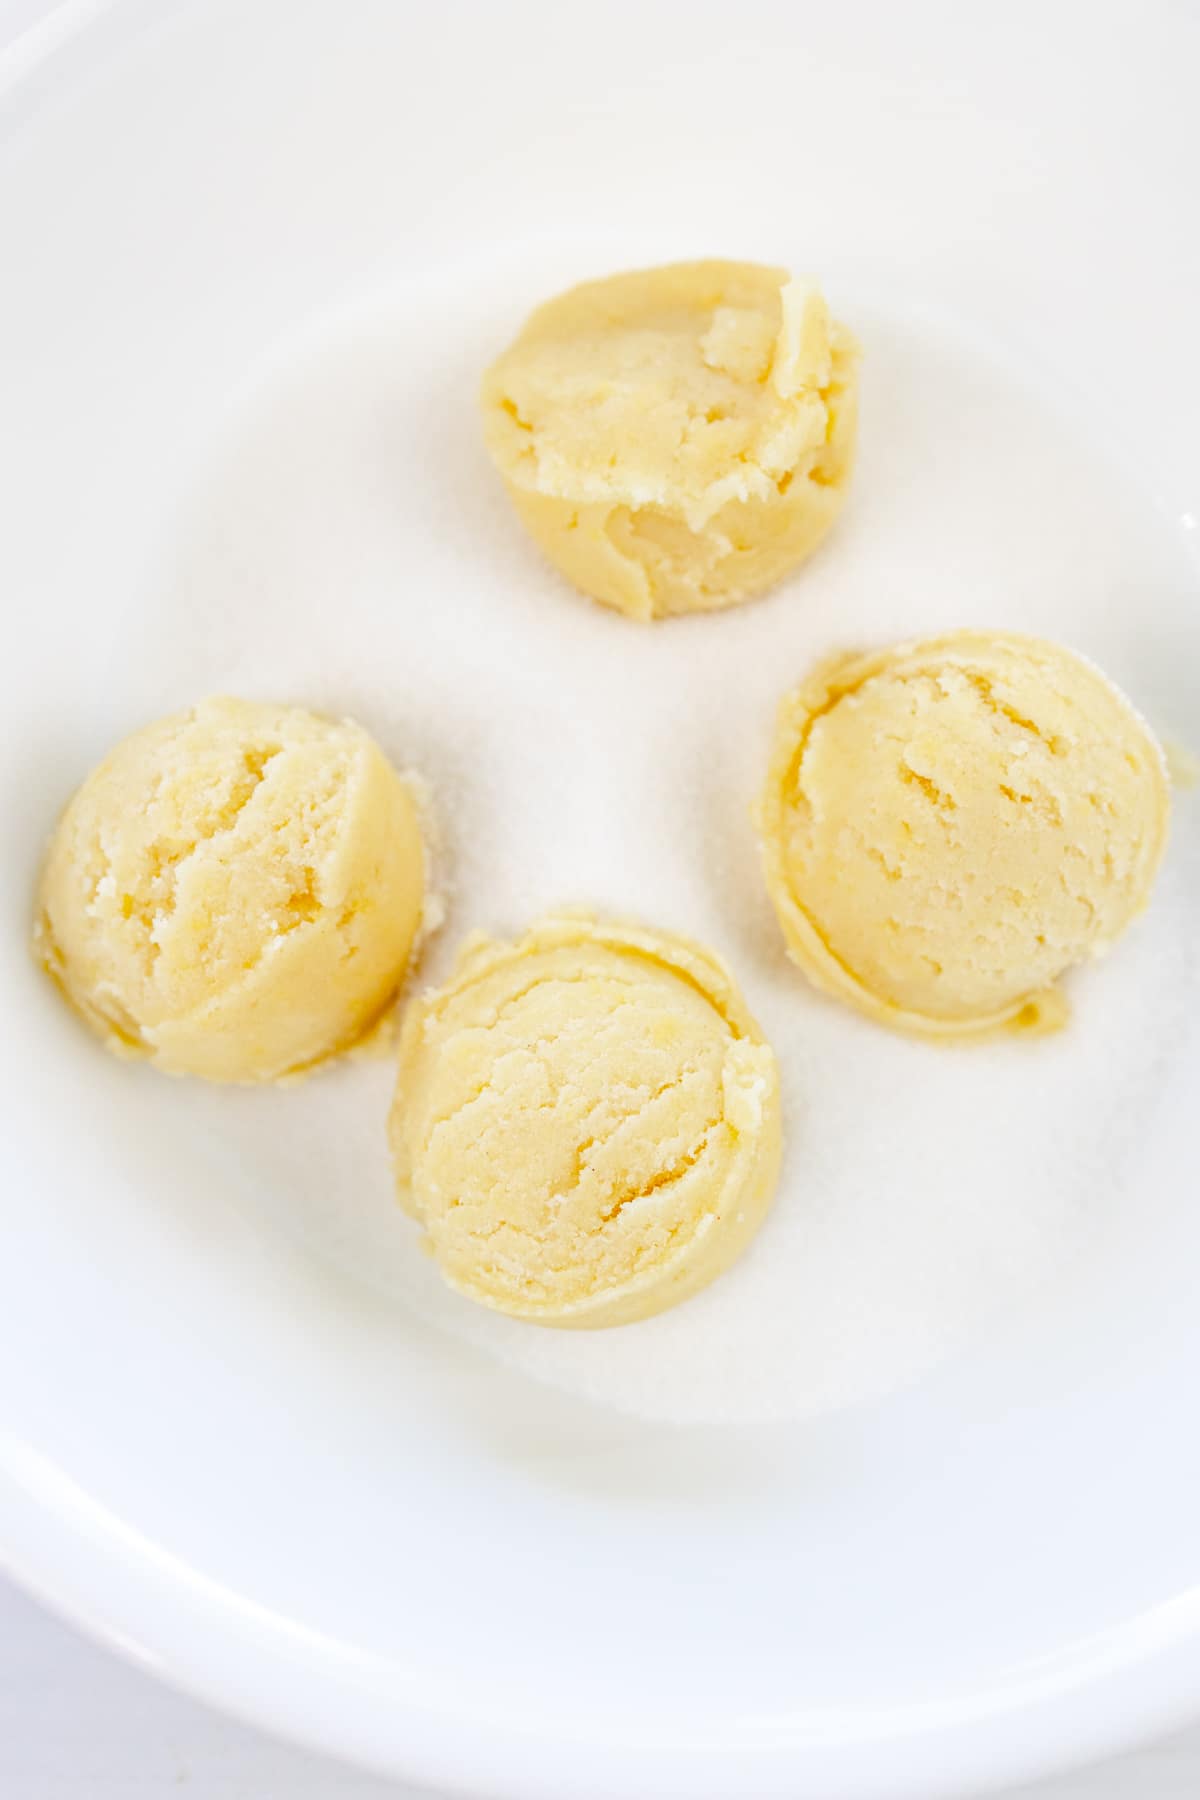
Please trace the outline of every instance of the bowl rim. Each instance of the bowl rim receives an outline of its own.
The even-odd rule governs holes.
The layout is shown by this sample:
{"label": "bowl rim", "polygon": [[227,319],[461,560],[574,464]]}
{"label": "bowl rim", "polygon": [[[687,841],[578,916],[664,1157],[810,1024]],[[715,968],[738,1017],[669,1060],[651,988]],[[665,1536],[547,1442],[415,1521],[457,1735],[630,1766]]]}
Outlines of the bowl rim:
{"label": "bowl rim", "polygon": [[[211,1580],[101,1507],[51,1463],[0,1431],[0,1573],[81,1632],[176,1690],[249,1725],[324,1755],[410,1782],[529,1800],[610,1800],[613,1792],[640,1792],[652,1756],[660,1800],[722,1800],[751,1784],[759,1800],[934,1800],[1004,1787],[1101,1759],[1189,1723],[1200,1698],[1200,1588],[1191,1588],[1032,1667],[953,1701],[865,1712],[726,1722],[699,1742],[672,1737],[587,1740],[548,1729],[546,1720],[481,1717],[460,1708],[453,1694],[406,1696],[384,1685],[397,1668],[294,1622]],[[51,95],[67,99],[70,78],[171,21],[188,0],[59,0],[0,49],[0,149]]]}
{"label": "bowl rim", "polygon": [[670,1734],[651,1739],[555,1733],[534,1717],[482,1719],[444,1691],[409,1697],[388,1684],[399,1668],[286,1618],[208,1578],[104,1509],[49,1461],[25,1446],[0,1440],[0,1569],[34,1598],[85,1634],[173,1688],[242,1722],[326,1756],[409,1782],[514,1800],[610,1800],[614,1792],[640,1792],[653,1757],[657,1796],[717,1800],[748,1787],[763,1800],[937,1800],[1002,1788],[1112,1755],[1188,1723],[1200,1687],[1200,1588],[1191,1589],[998,1683],[947,1702],[862,1712],[720,1722],[702,1742]]}

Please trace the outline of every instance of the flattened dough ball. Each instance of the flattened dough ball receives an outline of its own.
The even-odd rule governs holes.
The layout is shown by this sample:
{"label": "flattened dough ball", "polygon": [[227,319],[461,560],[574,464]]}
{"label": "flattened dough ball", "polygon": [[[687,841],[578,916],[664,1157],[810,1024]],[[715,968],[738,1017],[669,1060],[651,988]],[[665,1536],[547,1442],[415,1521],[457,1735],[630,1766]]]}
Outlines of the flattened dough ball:
{"label": "flattened dough ball", "polygon": [[755,264],[703,260],[623,274],[577,286],[539,308],[484,379],[482,405],[487,444],[521,519],[551,561],[583,592],[640,620],[729,606],[769,588],[815,549],[837,516],[851,471],[856,430],[857,348],[813,284]]}
{"label": "flattened dough ball", "polygon": [[1164,757],[1150,730],[1123,695],[1092,665],[1068,649],[1024,636],[962,631],[869,654],[835,657],[815,670],[782,704],[768,779],[757,810],[766,879],[793,958],[817,986],[894,1028],[945,1037],[1007,1028],[1044,1030],[1065,1021],[1067,1007],[1055,985],[1069,968],[1106,951],[1147,902],[1167,839],[1169,794]]}
{"label": "flattened dough ball", "polygon": [[779,1167],[780,1127],[777,1067],[728,971],[712,953],[680,937],[568,915],[546,919],[513,944],[472,939],[446,987],[411,1004],[403,1028],[391,1134],[400,1202],[422,1224],[445,1279],[463,1294],[499,1311],[555,1326],[609,1326],[641,1318],[686,1298],[720,1274],[743,1250],[770,1205]]}
{"label": "flattened dough ball", "polygon": [[422,921],[426,865],[415,795],[362,728],[297,709],[212,698],[126,738],[90,775],[68,805],[53,838],[42,875],[36,940],[43,962],[73,1006],[112,1050],[148,1059],[163,1070],[230,1082],[265,1081],[298,1072],[349,1046],[371,1026],[393,997],[407,969]]}

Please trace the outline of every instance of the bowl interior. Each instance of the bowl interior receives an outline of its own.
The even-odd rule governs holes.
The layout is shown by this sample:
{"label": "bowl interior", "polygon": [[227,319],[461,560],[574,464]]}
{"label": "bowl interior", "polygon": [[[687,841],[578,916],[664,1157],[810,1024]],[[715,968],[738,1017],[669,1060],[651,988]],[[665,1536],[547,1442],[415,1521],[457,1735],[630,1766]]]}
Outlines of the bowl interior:
{"label": "bowl interior", "polygon": [[[1014,35],[931,8],[849,7],[835,19],[764,7],[734,39],[724,9],[613,6],[588,29],[546,5],[423,13],[355,0],[340,6],[119,7],[0,100],[0,485],[10,634],[3,683],[4,1254],[0,1255],[0,1521],[14,1571],[169,1674],[267,1723],[405,1774],[530,1795],[627,1791],[720,1795],[755,1756],[756,1792],[929,1794],[1101,1750],[1183,1706],[1200,1678],[1191,1385],[1200,1339],[1191,1272],[1199,1252],[1195,907],[1200,885],[1200,801],[1184,791],[1156,904],[1108,964],[1079,978],[1075,1024],[1057,1044],[953,1054],[884,1037],[811,997],[780,959],[746,820],[777,694],[823,648],[979,622],[1044,632],[1093,654],[1173,741],[1200,718],[1194,462],[1182,426],[1200,404],[1195,274],[1174,225],[1191,118],[1169,33],[1097,30],[1086,93],[1056,79],[1076,50],[1052,12],[1036,69]],[[444,1295],[391,1204],[383,1134],[388,1068],[349,1064],[283,1094],[203,1091],[107,1060],[59,1005],[25,948],[38,854],[58,807],[107,745],[145,719],[218,690],[278,695],[361,717],[442,796],[451,919],[424,972],[436,976],[464,930],[580,899],[695,931],[727,952],[786,1065],[790,1152],[778,1210],[743,1268],[676,1316],[585,1342],[481,1317]],[[760,607],[646,634],[569,596],[519,539],[475,437],[473,384],[528,304],[578,275],[703,252],[752,256],[818,272],[867,345],[862,467],[846,521],[812,570]]]}

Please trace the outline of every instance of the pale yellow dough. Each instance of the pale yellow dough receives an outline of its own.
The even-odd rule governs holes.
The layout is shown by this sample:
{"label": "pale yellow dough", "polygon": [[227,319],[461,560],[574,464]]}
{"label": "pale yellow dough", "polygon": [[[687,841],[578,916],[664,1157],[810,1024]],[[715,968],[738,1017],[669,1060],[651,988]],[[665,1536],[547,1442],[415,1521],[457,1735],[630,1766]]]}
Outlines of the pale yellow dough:
{"label": "pale yellow dough", "polygon": [[83,783],[59,822],[43,869],[36,934],[38,953],[68,999],[111,1050],[148,1059],[163,1070],[228,1082],[264,1081],[293,1074],[353,1044],[380,1017],[406,972],[421,925],[426,881],[422,837],[415,795],[362,728],[295,709],[213,698],[124,739]]}
{"label": "pale yellow dough", "polygon": [[404,1021],[391,1133],[400,1202],[422,1224],[445,1279],[463,1294],[499,1311],[554,1326],[610,1326],[642,1318],[688,1297],[728,1267],[744,1248],[770,1205],[777,1177],[781,1141],[777,1066],[727,969],[712,953],[682,938],[571,914],[547,919],[514,944],[471,939],[446,987],[411,1004]]}
{"label": "pale yellow dough", "polygon": [[1016,635],[964,631],[871,654],[837,656],[821,666],[782,704],[769,776],[757,810],[766,877],[793,959],[818,986],[889,1026],[939,1036],[1006,1028],[1044,1030],[1065,1022],[1066,1005],[1055,983],[1072,966],[1106,951],[1147,902],[1168,834],[1169,790],[1163,755],[1151,732],[1123,695],[1088,662],[1060,646]]}
{"label": "pale yellow dough", "polygon": [[703,260],[624,274],[578,286],[539,308],[483,380],[482,405],[487,445],[522,520],[552,562],[583,592],[640,620],[732,605],[770,587],[816,548],[840,510],[852,465],[856,429],[857,346],[812,283],[754,264]]}

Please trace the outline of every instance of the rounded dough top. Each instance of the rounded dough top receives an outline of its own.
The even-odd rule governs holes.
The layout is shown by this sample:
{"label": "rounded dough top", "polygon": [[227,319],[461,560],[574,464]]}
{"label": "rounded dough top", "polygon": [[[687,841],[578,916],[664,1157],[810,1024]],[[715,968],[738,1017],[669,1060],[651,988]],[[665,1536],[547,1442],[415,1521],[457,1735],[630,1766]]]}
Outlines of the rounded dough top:
{"label": "rounded dough top", "polygon": [[811,556],[840,512],[853,465],[857,415],[857,344],[833,319],[816,284],[760,265],[706,260],[638,271],[582,284],[540,307],[484,377],[481,400],[486,441],[520,518],[545,554],[578,589],[640,621],[731,606],[765,591]]}
{"label": "rounded dough top", "polygon": [[58,823],[43,872],[37,936],[41,957],[72,1003],[112,1049],[147,1057],[163,1069],[231,1081],[271,1079],[297,1071],[354,1042],[375,1020],[402,980],[421,924],[425,883],[424,854],[415,797],[362,728],[297,709],[213,698],[124,739],[86,780]]}
{"label": "rounded dough top", "polygon": [[726,969],[714,956],[683,939],[568,915],[546,920],[514,944],[472,940],[447,986],[411,1005],[405,1020],[391,1130],[400,1200],[422,1222],[444,1275],[459,1291],[500,1310],[555,1325],[611,1325],[650,1314],[696,1290],[727,1266],[747,1243],[772,1198],[780,1138],[777,1068]]}
{"label": "rounded dough top", "polygon": [[819,985],[889,1024],[942,1035],[1004,1026],[1047,1029],[1066,1017],[1054,984],[1068,967],[1105,951],[1146,903],[1165,846],[1170,797],[1162,753],[1151,733],[1123,695],[1086,660],[1059,646],[1020,636],[964,631],[871,654],[836,657],[823,665],[783,703],[769,777],[758,810],[766,876],[794,958]]}
{"label": "rounded dough top", "polygon": [[777,268],[710,260],[632,272],[582,284],[535,310],[515,343],[490,369],[483,392],[490,448],[512,482],[569,501],[677,508],[698,529],[732,499],[775,497],[779,482],[823,447],[828,422],[822,392],[833,380],[834,338],[847,350],[852,340],[833,323],[818,288]]}

